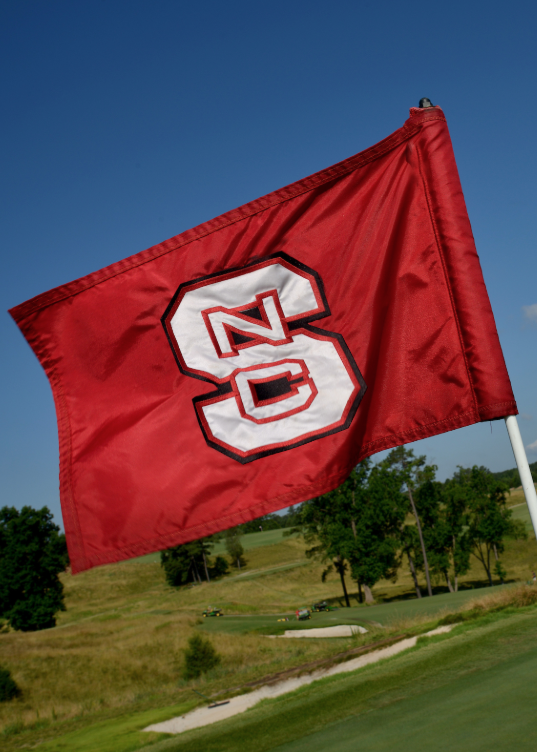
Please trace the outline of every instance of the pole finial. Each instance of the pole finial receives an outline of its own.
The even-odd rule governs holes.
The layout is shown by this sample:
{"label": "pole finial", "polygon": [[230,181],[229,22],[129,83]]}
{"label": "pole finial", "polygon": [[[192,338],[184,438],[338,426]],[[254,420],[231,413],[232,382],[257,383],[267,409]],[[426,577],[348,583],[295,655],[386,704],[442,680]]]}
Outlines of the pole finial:
{"label": "pole finial", "polygon": [[419,102],[419,108],[425,108],[434,107],[434,106],[429,98],[421,98]]}

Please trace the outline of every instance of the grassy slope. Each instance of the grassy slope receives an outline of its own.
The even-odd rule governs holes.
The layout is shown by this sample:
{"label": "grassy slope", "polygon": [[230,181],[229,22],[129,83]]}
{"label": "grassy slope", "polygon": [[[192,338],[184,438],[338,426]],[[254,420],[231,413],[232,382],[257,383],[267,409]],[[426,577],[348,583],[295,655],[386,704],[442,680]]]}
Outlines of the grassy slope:
{"label": "grassy slope", "polygon": [[[342,606],[339,580],[334,574],[321,583],[322,565],[305,559],[304,544],[294,537],[269,545],[248,546],[246,570],[218,582],[178,591],[166,586],[159,563],[149,557],[99,568],[73,577],[64,575],[67,611],[60,616],[57,628],[40,632],[0,634],[0,663],[8,667],[23,691],[22,699],[0,705],[0,726],[9,732],[0,745],[7,750],[103,721],[121,723],[138,714],[193,702],[192,686],[209,695],[272,673],[344,650],[352,643],[348,640],[268,641],[254,630],[266,626],[266,633],[290,627],[292,623],[277,624],[275,615],[324,598]],[[403,570],[397,583],[380,582],[373,592],[388,602],[375,607],[358,607],[353,584],[349,583],[355,608],[317,616],[309,625],[345,621],[393,623],[411,614],[445,605],[450,595],[429,600],[398,600],[414,596],[410,577]],[[222,667],[190,686],[181,681],[182,651],[189,636],[200,627],[213,632],[211,638],[222,657]],[[502,558],[511,578],[526,580],[537,566],[535,538],[526,541],[510,542]],[[202,621],[199,614],[211,603],[238,617],[231,619]],[[476,565],[461,584],[483,585],[483,571]],[[270,532],[250,535],[245,544],[267,542]],[[378,639],[374,629],[360,641]],[[466,597],[465,591],[451,597],[453,601]],[[230,625],[227,633],[220,630],[226,623]]]}
{"label": "grassy slope", "polygon": [[[520,487],[512,489],[511,490],[509,495],[507,501],[508,506],[513,506],[518,505],[524,503],[525,505],[525,499],[522,487],[521,485]],[[535,484],[536,489],[537,491],[537,484]],[[537,463],[533,464],[537,465]]]}
{"label": "grassy slope", "polygon": [[[281,543],[284,538],[285,531],[281,529],[263,531],[258,533],[245,534],[241,539],[241,542],[245,551],[249,551],[253,549],[270,545]],[[225,539],[223,539],[214,546],[212,553],[214,555],[226,555]],[[160,562],[160,553],[156,552],[139,558],[139,561],[152,562]]]}
{"label": "grassy slope", "polygon": [[537,744],[537,727],[534,720],[534,700],[531,689],[537,665],[537,608],[531,607],[520,613],[488,616],[475,623],[457,627],[453,635],[426,640],[425,644],[375,666],[370,666],[348,675],[322,680],[295,692],[266,702],[235,718],[158,743],[146,749],[155,752],[266,752],[314,752],[328,750],[336,752],[370,752],[393,749],[409,752],[462,749],[468,752],[493,748],[498,752],[517,750],[534,750]]}

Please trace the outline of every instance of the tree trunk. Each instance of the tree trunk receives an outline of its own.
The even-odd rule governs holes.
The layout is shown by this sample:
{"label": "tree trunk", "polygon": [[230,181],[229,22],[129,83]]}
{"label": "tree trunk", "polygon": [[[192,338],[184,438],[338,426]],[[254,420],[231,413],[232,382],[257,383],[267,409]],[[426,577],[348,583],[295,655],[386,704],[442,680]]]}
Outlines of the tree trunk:
{"label": "tree trunk", "polygon": [[207,582],[210,582],[210,578],[206,559],[205,552],[202,552],[204,565],[206,576]]}
{"label": "tree trunk", "polygon": [[371,604],[375,603],[375,601],[370,588],[366,585],[364,583],[365,598],[366,604]]}
{"label": "tree trunk", "polygon": [[[491,576],[490,567],[490,553],[487,548],[487,558],[486,560],[481,547],[481,544],[478,544],[476,548],[478,552],[477,554],[475,550],[471,552],[483,566],[486,572],[487,576],[489,580],[489,587],[493,585]],[[489,566],[486,565],[488,560]]]}
{"label": "tree trunk", "polygon": [[422,598],[421,590],[420,590],[414,565],[410,552],[407,552],[408,559],[409,561],[409,565],[411,573],[414,583],[417,597]]}
{"label": "tree trunk", "polygon": [[[362,583],[358,580],[357,579],[358,589],[359,603],[362,604],[363,602],[362,587]],[[355,520],[351,518],[351,526],[355,540],[357,538],[357,534]],[[353,491],[353,505],[354,503],[354,489]]]}
{"label": "tree trunk", "polygon": [[[350,603],[347,590],[344,576],[343,563],[340,555],[336,561],[336,566],[338,570],[340,577],[343,590],[344,594],[345,602],[347,607],[350,607]],[[366,598],[367,600],[367,593]]]}
{"label": "tree trunk", "polygon": [[[497,564],[499,561],[499,559],[496,546],[497,545],[493,544],[493,548],[495,557]],[[504,582],[504,581],[502,577],[500,575],[500,582],[503,586]]]}
{"label": "tree trunk", "polygon": [[486,571],[489,582],[489,586],[492,587],[493,585],[491,573],[490,569],[490,565],[489,561],[485,561],[485,557],[483,555],[482,562],[484,567]]}
{"label": "tree trunk", "polygon": [[454,592],[454,589],[452,585],[447,571],[444,571],[444,573],[445,577],[449,592],[452,593]]}
{"label": "tree trunk", "polygon": [[241,570],[240,557],[241,556],[237,557],[237,564],[239,571]]}
{"label": "tree trunk", "polygon": [[491,571],[490,560],[490,549],[487,545],[487,562],[486,569],[489,581],[489,584],[492,588],[493,584]]}
{"label": "tree trunk", "polygon": [[200,585],[201,583],[201,578],[198,571],[196,563],[194,558],[192,558],[192,559],[194,578]]}
{"label": "tree trunk", "polygon": [[420,541],[424,562],[424,566],[427,584],[428,595],[432,597],[432,590],[430,581],[430,577],[428,563],[424,541],[422,532],[421,525],[410,487],[408,487],[408,493],[414,515],[416,520]]}
{"label": "tree trunk", "polygon": [[456,568],[455,558],[456,540],[455,536],[453,534],[452,538],[453,552],[453,557],[454,579],[454,588],[455,592],[458,592],[458,578]]}

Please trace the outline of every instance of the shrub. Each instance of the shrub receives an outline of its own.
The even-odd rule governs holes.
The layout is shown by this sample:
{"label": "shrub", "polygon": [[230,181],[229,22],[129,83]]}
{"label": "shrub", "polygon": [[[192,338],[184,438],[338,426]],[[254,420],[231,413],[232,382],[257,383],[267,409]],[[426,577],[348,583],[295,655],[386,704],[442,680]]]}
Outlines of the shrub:
{"label": "shrub", "polygon": [[185,665],[183,671],[183,679],[188,680],[199,677],[202,674],[216,667],[221,661],[221,657],[216,651],[212,644],[209,640],[198,634],[195,634],[189,639],[187,648],[185,650]]}
{"label": "shrub", "polygon": [[20,690],[13,679],[9,670],[0,666],[0,702],[3,702],[11,700],[20,695]]}

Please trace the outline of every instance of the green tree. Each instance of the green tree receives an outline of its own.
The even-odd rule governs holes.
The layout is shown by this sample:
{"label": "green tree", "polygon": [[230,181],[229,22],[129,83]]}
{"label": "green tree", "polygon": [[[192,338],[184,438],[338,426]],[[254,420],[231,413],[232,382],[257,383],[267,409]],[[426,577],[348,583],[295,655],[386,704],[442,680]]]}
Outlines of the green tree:
{"label": "green tree", "polygon": [[[449,539],[443,505],[443,485],[434,479],[436,466],[430,466],[428,477],[419,484],[414,492],[415,506],[421,524],[422,538],[424,543],[429,569],[432,574],[445,579],[449,590],[453,590],[449,576],[450,563],[449,546]],[[425,561],[422,557],[423,566],[425,569]]]}
{"label": "green tree", "polygon": [[55,626],[56,622],[55,616],[58,611],[65,610],[63,586],[57,575],[66,569],[68,561],[65,537],[53,522],[51,512],[45,507],[38,511],[25,505],[20,511],[12,507],[3,507],[0,511],[0,616],[8,620],[13,629],[25,631],[34,631]]}
{"label": "green tree", "polygon": [[471,552],[482,565],[485,570],[490,587],[493,583],[491,575],[495,572],[503,584],[506,573],[498,556],[504,551],[506,537],[518,539],[528,537],[524,525],[518,521],[512,519],[512,511],[506,507],[506,497],[509,489],[506,484],[498,480],[485,468],[475,466],[470,469],[459,468],[454,478],[454,482],[459,485],[461,494],[465,496],[467,511],[468,536]]}
{"label": "green tree", "polygon": [[246,563],[246,562],[243,556],[244,550],[240,540],[241,536],[240,529],[237,527],[233,527],[225,531],[225,544],[232,566],[236,567],[240,570]]}
{"label": "green tree", "polygon": [[353,470],[346,481],[333,491],[303,504],[300,513],[301,524],[299,528],[307,543],[314,544],[305,552],[310,556],[317,556],[328,564],[323,577],[333,568],[339,574],[346,604],[350,605],[345,579],[346,572],[350,570],[352,577],[357,581],[359,600],[363,602],[362,587],[365,592],[366,602],[373,602],[372,588],[380,578],[395,578],[398,561],[398,532],[404,518],[405,511],[401,503],[400,481],[398,475],[387,467],[377,466],[371,469],[371,460],[365,460]]}
{"label": "green tree", "polygon": [[404,498],[401,493],[398,475],[389,468],[378,464],[372,468],[369,459],[356,468],[341,488],[347,499],[347,508],[352,536],[348,541],[349,545],[345,550],[345,557],[349,562],[353,578],[358,582],[359,601],[362,602],[362,585],[364,589],[366,602],[373,602],[372,589],[380,579],[395,579],[399,563],[398,552],[400,544],[399,532],[405,516]]}
{"label": "green tree", "polygon": [[282,525],[283,528],[289,528],[294,526],[299,523],[300,513],[300,506],[291,505],[288,509],[287,512],[281,515]]}
{"label": "green tree", "polygon": [[450,569],[453,573],[453,585],[446,571],[445,575],[449,590],[458,592],[458,576],[466,574],[470,567],[471,543],[468,527],[468,519],[467,496],[466,491],[454,479],[449,479],[443,485],[441,490],[442,496],[442,524],[444,539],[444,547],[449,560]]}
{"label": "green tree", "polygon": [[329,572],[335,569],[339,575],[346,605],[348,608],[350,604],[345,578],[347,567],[344,557],[344,552],[348,544],[348,539],[352,534],[350,524],[346,526],[342,512],[344,497],[335,491],[321,496],[304,503],[300,510],[300,521],[295,531],[301,533],[306,543],[311,545],[306,551],[306,556],[318,558],[327,565],[322,575],[323,582]]}
{"label": "green tree", "polygon": [[414,496],[417,491],[426,481],[434,479],[435,472],[438,468],[433,465],[426,465],[426,456],[416,457],[412,449],[401,446],[392,450],[381,465],[398,473],[402,490],[406,493],[410,504],[410,510],[415,519],[423,560],[423,565],[426,577],[428,595],[432,596],[430,573],[426,545],[419,513]]}
{"label": "green tree", "polygon": [[416,525],[404,524],[400,530],[400,541],[402,554],[407,557],[409,568],[413,581],[417,597],[422,599],[422,595],[417,578],[418,571],[423,570],[423,559],[420,541]]}
{"label": "green tree", "polygon": [[228,573],[228,565],[223,557],[217,556],[214,561],[210,559],[210,554],[215,542],[213,537],[207,537],[174,547],[161,552],[161,565],[164,569],[167,582],[172,586],[178,587],[191,583],[200,583],[204,580],[209,582]]}
{"label": "green tree", "polygon": [[183,678],[186,680],[196,678],[219,665],[221,658],[209,640],[198,634],[195,634],[189,638],[187,647],[184,651],[185,657],[185,663],[183,671]]}

